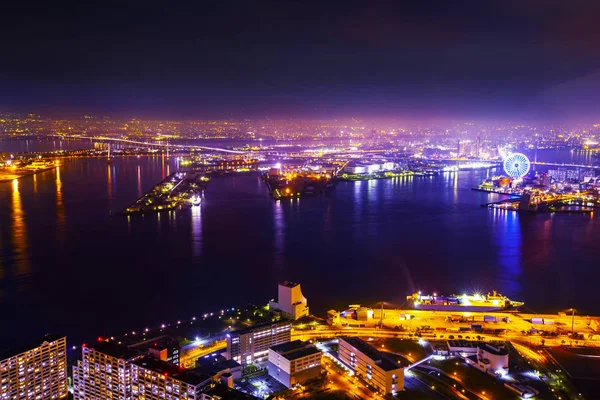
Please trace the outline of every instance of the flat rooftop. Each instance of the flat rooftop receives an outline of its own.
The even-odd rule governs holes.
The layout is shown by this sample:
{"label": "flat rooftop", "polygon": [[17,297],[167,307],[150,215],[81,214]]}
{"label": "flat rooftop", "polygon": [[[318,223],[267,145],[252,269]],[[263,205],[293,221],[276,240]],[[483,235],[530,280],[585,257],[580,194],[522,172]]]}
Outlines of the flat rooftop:
{"label": "flat rooftop", "polygon": [[402,368],[403,367],[394,361],[389,359],[385,354],[377,350],[377,349],[361,339],[356,337],[340,337],[339,339],[346,342],[370,358],[381,368],[386,371],[389,371]]}
{"label": "flat rooftop", "polygon": [[133,362],[133,364],[148,370],[163,374],[185,383],[192,385],[199,385],[211,379],[210,375],[205,375],[183,370],[172,364],[150,357],[144,357]]}
{"label": "flat rooftop", "polygon": [[488,352],[489,353],[500,356],[507,355],[509,354],[508,349],[502,346],[495,346],[488,343],[483,343],[481,342],[477,344],[478,348],[479,348]]}
{"label": "flat rooftop", "polygon": [[0,351],[0,360],[6,359],[28,351],[41,346],[45,342],[53,342],[66,337],[65,335],[51,334],[47,334],[38,340],[27,343],[20,346]]}
{"label": "flat rooftop", "polygon": [[291,321],[287,320],[279,320],[281,321],[274,322],[270,322],[264,323],[233,331],[230,332],[230,334],[235,334],[240,335],[250,333],[254,331],[263,329],[268,327],[275,326],[291,325]]}
{"label": "flat rooftop", "polygon": [[449,347],[457,347],[476,348],[478,343],[478,342],[471,341],[467,340],[448,340],[447,343]]}
{"label": "flat rooftop", "polygon": [[269,349],[279,354],[289,361],[308,356],[314,354],[321,353],[321,351],[311,344],[303,342],[299,340],[295,340],[295,341],[284,343],[272,347]]}
{"label": "flat rooftop", "polygon": [[280,282],[280,286],[284,286],[290,288],[292,288],[297,286],[300,284],[290,281],[285,281],[281,283]]}
{"label": "flat rooftop", "polygon": [[191,370],[198,374],[213,376],[227,369],[231,370],[232,369],[242,367],[239,363],[234,360],[228,360],[223,357],[217,358],[211,358],[205,359],[201,358],[196,361],[196,367]]}
{"label": "flat rooftop", "polygon": [[84,346],[102,353],[112,357],[121,359],[125,360],[129,360],[136,357],[140,355],[137,351],[130,349],[125,346],[119,345],[114,343],[103,341],[96,341],[84,345]]}
{"label": "flat rooftop", "polygon": [[226,386],[221,384],[217,384],[216,386],[208,390],[204,393],[210,396],[218,396],[219,399],[226,400],[248,400],[259,399],[259,398],[242,392],[234,389],[231,389]]}

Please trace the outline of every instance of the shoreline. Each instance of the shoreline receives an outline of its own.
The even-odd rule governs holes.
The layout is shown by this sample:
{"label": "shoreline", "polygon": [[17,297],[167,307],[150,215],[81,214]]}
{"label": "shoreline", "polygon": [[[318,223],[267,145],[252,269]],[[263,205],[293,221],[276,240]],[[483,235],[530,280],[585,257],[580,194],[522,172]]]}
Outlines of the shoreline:
{"label": "shoreline", "polygon": [[61,165],[52,165],[54,166],[42,168],[34,170],[27,170],[19,169],[14,171],[10,173],[11,178],[4,177],[10,174],[5,174],[4,171],[0,171],[0,183],[5,183],[20,179],[25,177],[30,176],[52,170],[56,168]]}

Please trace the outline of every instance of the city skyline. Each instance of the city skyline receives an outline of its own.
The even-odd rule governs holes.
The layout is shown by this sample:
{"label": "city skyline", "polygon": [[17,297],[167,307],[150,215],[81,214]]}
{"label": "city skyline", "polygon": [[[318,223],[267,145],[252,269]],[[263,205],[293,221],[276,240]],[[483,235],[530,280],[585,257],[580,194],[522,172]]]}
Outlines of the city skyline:
{"label": "city skyline", "polygon": [[600,224],[600,8],[599,0],[457,1],[335,1],[231,0],[169,3],[147,2],[34,2],[3,5],[0,29],[0,391],[0,400],[209,400],[596,399],[600,380],[600,306],[597,300]]}

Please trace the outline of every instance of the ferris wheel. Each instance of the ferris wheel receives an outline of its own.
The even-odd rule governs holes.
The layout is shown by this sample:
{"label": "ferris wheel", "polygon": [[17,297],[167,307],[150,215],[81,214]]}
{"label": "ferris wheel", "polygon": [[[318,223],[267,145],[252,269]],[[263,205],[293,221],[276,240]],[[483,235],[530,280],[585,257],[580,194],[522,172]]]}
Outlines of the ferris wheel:
{"label": "ferris wheel", "polygon": [[525,154],[519,153],[510,153],[504,161],[503,165],[505,173],[511,178],[515,179],[519,179],[525,176],[529,172],[531,165],[529,158]]}

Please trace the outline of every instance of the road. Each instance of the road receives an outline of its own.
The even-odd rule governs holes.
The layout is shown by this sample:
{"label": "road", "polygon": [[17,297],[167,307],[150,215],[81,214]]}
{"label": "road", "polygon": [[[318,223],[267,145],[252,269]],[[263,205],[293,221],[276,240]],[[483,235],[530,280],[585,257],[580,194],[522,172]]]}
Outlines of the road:
{"label": "road", "polygon": [[196,343],[196,342],[186,345],[181,348],[180,359],[180,365],[185,368],[194,368],[196,359],[203,356],[226,348],[227,344],[226,340],[220,340],[213,343],[207,346],[199,347],[202,346]]}
{"label": "road", "polygon": [[340,390],[345,392],[350,396],[357,399],[380,399],[383,398],[379,395],[370,391],[361,384],[356,377],[352,377],[346,374],[342,373],[340,368],[333,363],[329,358],[323,356],[323,365],[328,373],[328,380],[327,387],[332,390]]}

